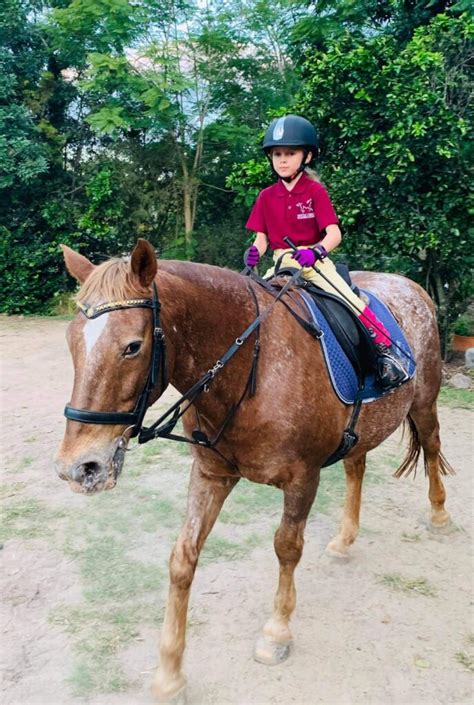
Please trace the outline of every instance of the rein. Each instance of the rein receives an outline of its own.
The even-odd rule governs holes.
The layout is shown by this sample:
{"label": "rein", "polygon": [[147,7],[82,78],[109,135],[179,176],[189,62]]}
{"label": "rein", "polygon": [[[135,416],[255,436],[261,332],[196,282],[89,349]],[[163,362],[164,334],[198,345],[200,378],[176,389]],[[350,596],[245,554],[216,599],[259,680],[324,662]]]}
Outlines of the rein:
{"label": "rein", "polygon": [[[138,443],[144,443],[155,438],[161,437],[203,446],[211,449],[218,453],[231,466],[238,471],[237,466],[222,455],[215,447],[238,410],[247,392],[254,396],[256,389],[256,374],[260,345],[258,334],[254,347],[253,359],[249,378],[242,394],[237,403],[231,407],[221,427],[212,440],[199,427],[192,432],[192,439],[171,433],[179,420],[202,392],[208,392],[211,383],[234,355],[251,335],[258,330],[261,324],[272,311],[276,303],[296,281],[302,274],[298,270],[281,290],[274,300],[263,312],[259,313],[258,302],[253,287],[249,286],[257,311],[257,316],[245,330],[207,372],[150,427],[142,429],[138,438]],[[186,402],[184,408],[179,407]],[[197,413],[198,427],[199,425],[199,417]]]}
{"label": "rein", "polygon": [[[157,420],[149,427],[143,426],[143,420],[149,405],[149,397],[157,382],[160,370],[162,393],[168,385],[165,338],[161,327],[160,316],[161,305],[159,301],[156,283],[153,282],[153,299],[131,299],[108,302],[92,307],[78,301],[78,308],[89,319],[94,319],[106,312],[131,308],[148,308],[152,310],[153,337],[150,364],[146,382],[132,412],[96,411],[76,408],[67,403],[63,415],[70,420],[88,424],[126,425],[131,431],[130,438],[137,437],[138,443],[142,444],[159,437],[206,447],[214,451],[232,467],[234,471],[239,472],[238,467],[231,461],[224,457],[216,447],[224,432],[231,422],[248,392],[252,397],[255,393],[257,365],[260,347],[259,334],[259,327],[272,311],[275,305],[300,278],[302,270],[297,270],[274,298],[273,302],[260,314],[258,301],[252,286],[248,287],[255,303],[257,315],[252,322],[208,371]],[[192,432],[192,439],[173,433],[176,424],[201,393],[208,392],[211,384],[224,367],[255,331],[256,333],[251,369],[246,385],[237,403],[232,406],[216,435],[211,439],[201,430],[197,411],[198,428]],[[122,435],[124,446],[126,441]]]}

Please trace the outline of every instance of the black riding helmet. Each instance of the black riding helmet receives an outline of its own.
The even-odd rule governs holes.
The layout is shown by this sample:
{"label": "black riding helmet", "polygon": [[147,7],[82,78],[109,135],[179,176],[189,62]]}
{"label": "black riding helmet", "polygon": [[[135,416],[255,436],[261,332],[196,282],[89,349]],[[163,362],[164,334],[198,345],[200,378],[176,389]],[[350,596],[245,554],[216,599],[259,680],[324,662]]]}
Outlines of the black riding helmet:
{"label": "black riding helmet", "polygon": [[304,153],[302,163],[296,172],[290,177],[283,177],[285,181],[290,182],[308,165],[304,163],[310,151],[314,157],[317,153],[318,149],[318,136],[316,130],[309,121],[304,118],[293,115],[289,115],[273,120],[266,132],[262,147],[273,168],[270,151],[274,147],[283,146],[303,148]]}

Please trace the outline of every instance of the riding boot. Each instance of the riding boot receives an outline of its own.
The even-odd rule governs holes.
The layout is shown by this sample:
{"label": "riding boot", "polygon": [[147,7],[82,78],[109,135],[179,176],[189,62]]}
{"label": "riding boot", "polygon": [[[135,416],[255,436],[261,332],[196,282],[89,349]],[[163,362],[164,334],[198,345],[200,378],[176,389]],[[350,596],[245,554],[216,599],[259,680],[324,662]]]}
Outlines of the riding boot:
{"label": "riding boot", "polygon": [[386,390],[398,387],[409,379],[409,375],[393,353],[392,346],[380,343],[374,343],[374,347],[376,354],[376,359],[375,363],[377,380],[381,387]]}
{"label": "riding boot", "polygon": [[358,318],[368,331],[372,343],[375,356],[374,366],[377,382],[384,390],[395,388],[402,384],[409,379],[407,372],[395,355],[390,337],[389,332],[385,326],[367,305]]}

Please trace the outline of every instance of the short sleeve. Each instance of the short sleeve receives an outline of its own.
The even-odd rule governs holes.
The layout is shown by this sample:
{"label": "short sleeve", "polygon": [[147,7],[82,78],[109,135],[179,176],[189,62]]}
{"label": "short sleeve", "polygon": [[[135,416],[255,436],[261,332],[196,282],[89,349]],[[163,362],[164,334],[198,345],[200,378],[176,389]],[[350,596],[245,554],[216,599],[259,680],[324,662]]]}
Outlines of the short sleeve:
{"label": "short sleeve", "polygon": [[260,193],[253,207],[247,222],[246,224],[246,228],[255,232],[262,232],[267,234],[267,227],[264,214],[263,202],[262,193]]}
{"label": "short sleeve", "polygon": [[332,224],[339,224],[339,220],[337,216],[327,191],[320,183],[314,195],[315,205],[314,205],[317,224],[320,232],[324,230],[328,226]]}

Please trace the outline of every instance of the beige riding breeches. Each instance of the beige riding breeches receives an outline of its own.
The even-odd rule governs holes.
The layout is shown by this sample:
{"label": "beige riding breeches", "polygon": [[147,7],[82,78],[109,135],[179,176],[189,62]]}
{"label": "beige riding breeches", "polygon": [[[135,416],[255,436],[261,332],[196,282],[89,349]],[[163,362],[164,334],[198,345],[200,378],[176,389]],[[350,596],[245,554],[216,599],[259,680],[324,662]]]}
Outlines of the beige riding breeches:
{"label": "beige riding breeches", "polygon": [[[315,267],[321,271],[324,277],[317,273],[313,268],[309,267],[303,268],[303,277],[329,293],[339,296],[339,292],[353,307],[356,311],[358,315],[365,310],[366,304],[354,293],[350,287],[338,273],[334,264],[327,256],[324,260],[315,261]],[[275,263],[282,257],[280,268],[287,267],[296,269],[301,267],[297,261],[292,258],[293,250],[289,249],[276,249],[273,254],[273,259]],[[265,278],[270,277],[274,274],[274,267],[271,267],[264,275]],[[300,247],[297,249],[305,249],[305,247]]]}

